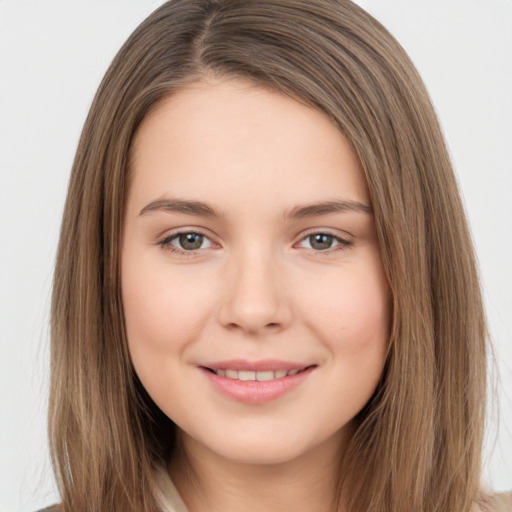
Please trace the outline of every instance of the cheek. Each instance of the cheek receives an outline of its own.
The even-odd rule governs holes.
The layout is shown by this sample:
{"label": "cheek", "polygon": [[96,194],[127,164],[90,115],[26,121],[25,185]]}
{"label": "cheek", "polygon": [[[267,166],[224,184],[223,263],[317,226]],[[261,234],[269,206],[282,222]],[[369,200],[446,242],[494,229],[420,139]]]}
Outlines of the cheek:
{"label": "cheek", "polygon": [[371,266],[366,265],[360,269],[352,267],[348,272],[329,276],[324,287],[317,281],[314,293],[309,294],[304,310],[308,311],[307,317],[311,328],[318,332],[330,351],[348,356],[360,357],[362,365],[372,354],[381,359],[386,352],[390,333],[391,299],[388,283],[379,263]]}
{"label": "cheek", "polygon": [[198,336],[204,321],[205,314],[208,310],[207,290],[195,286],[196,281],[185,272],[171,272],[169,268],[157,268],[153,265],[127,261],[123,268],[122,287],[122,297],[129,345],[132,357],[140,351],[152,350],[156,353],[177,350]]}
{"label": "cheek", "polygon": [[316,325],[318,333],[330,355],[332,402],[336,403],[336,407],[329,406],[327,414],[335,424],[343,424],[357,415],[372,396],[382,375],[389,343],[391,310],[391,298],[388,284],[379,266],[372,269],[367,267],[360,272],[355,269],[338,281],[326,298],[320,302],[323,307],[317,307],[319,313]]}

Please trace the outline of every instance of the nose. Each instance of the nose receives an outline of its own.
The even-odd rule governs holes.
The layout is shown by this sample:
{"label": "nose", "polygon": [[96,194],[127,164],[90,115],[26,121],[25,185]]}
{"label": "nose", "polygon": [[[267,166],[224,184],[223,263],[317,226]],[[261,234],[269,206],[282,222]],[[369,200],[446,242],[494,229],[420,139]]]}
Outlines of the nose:
{"label": "nose", "polygon": [[280,268],[276,261],[262,251],[246,252],[245,255],[235,259],[229,263],[229,269],[224,276],[221,284],[222,290],[222,299],[218,312],[219,321],[223,327],[232,330],[239,330],[244,333],[253,335],[279,332],[290,324],[292,317],[291,305]]}

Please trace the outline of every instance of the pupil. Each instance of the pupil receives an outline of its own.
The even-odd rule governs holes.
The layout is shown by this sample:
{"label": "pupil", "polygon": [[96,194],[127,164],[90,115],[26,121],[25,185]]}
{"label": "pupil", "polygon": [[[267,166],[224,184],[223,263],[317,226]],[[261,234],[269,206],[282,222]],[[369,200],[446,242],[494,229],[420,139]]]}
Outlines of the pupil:
{"label": "pupil", "polygon": [[188,233],[180,235],[179,240],[181,246],[186,250],[192,250],[200,248],[202,244],[203,240],[203,235],[195,233]]}
{"label": "pupil", "polygon": [[317,234],[310,237],[312,238],[311,245],[314,249],[323,250],[330,248],[332,244],[333,238],[332,236],[324,234]]}

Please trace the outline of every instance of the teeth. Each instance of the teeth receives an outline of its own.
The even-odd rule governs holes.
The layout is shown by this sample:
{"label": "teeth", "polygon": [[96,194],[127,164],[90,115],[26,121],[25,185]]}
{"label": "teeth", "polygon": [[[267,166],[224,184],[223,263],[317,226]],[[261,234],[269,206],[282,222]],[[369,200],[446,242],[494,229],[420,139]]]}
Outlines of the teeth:
{"label": "teeth", "polygon": [[260,372],[256,372],[256,380],[259,381],[267,381],[272,380],[276,378],[274,372],[272,371],[262,371]]}
{"label": "teeth", "polygon": [[286,370],[270,371],[240,371],[229,369],[214,370],[217,375],[237,380],[246,381],[268,381],[283,378],[286,376],[291,376],[296,374],[301,370],[295,369],[287,371]]}
{"label": "teeth", "polygon": [[239,371],[238,374],[238,379],[244,381],[252,381],[256,380],[256,372],[252,371]]}

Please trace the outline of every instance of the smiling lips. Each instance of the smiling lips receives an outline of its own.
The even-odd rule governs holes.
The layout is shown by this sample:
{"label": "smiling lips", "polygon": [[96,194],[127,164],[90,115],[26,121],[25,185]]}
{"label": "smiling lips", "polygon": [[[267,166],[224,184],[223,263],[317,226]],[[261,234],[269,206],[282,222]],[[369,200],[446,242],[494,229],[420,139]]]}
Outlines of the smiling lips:
{"label": "smiling lips", "polygon": [[304,382],[317,365],[304,365],[275,361],[265,361],[257,363],[251,363],[243,361],[227,361],[220,363],[210,364],[200,367],[215,389],[225,396],[240,402],[251,404],[260,404],[276,399]]}

